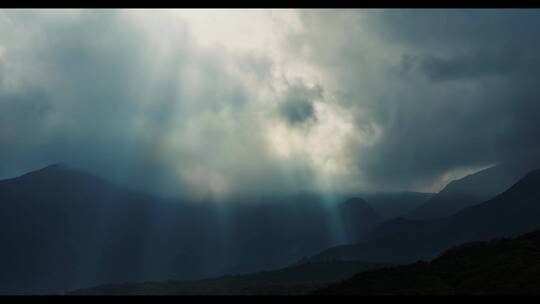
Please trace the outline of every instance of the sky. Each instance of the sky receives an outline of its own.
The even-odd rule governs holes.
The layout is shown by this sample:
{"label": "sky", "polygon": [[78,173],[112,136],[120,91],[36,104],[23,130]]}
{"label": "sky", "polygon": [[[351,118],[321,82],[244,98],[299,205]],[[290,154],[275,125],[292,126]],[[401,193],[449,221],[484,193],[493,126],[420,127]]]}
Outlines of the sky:
{"label": "sky", "polygon": [[144,191],[203,199],[224,199],[273,193],[363,191],[437,191],[451,180],[501,162],[535,158],[540,149],[540,104],[538,98],[540,79],[540,11],[536,10],[223,10],[0,10],[0,178],[12,177],[54,163],[69,164]]}

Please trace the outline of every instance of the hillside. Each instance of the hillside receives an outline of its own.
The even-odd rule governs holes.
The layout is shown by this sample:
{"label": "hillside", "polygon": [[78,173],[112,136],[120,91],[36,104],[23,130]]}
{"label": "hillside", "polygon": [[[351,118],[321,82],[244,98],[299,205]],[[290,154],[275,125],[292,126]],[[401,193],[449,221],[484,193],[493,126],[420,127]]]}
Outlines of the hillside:
{"label": "hillside", "polygon": [[440,256],[429,262],[418,262],[413,264],[362,272],[350,278],[315,291],[315,295],[454,295],[514,295],[521,294],[540,295],[540,230],[512,239],[502,239],[485,242],[468,243],[447,250]]}
{"label": "hillside", "polygon": [[178,281],[112,284],[99,286],[92,288],[74,291],[70,294],[77,295],[163,295],[167,294],[186,295],[217,295],[221,294],[232,295],[273,295],[304,294],[326,285],[327,283],[347,278],[358,272],[383,266],[381,265],[358,262],[344,262],[336,261],[323,263],[305,264],[276,270],[244,275],[218,277],[194,281]]}
{"label": "hillside", "polygon": [[[238,274],[275,269],[291,265],[303,257],[337,244],[332,227],[336,219],[329,216],[328,208],[316,195],[303,195],[262,198],[256,201],[247,200],[223,204],[208,202],[195,203],[185,200],[167,200],[122,188],[100,178],[64,165],[54,165],[14,178],[0,181],[0,242],[4,245],[0,255],[0,294],[18,294],[55,293],[107,283],[133,281],[170,280],[193,280],[229,274]],[[352,208],[359,217],[363,211]]]}
{"label": "hillside", "polygon": [[419,206],[403,217],[414,219],[429,219],[445,217],[456,213],[462,209],[478,204],[495,196],[503,192],[516,182],[532,168],[535,168],[528,163],[516,162],[511,162],[494,166],[456,180],[452,181],[438,193],[428,200],[423,204]]}
{"label": "hillside", "polygon": [[492,199],[478,205],[463,210],[452,216],[440,219],[423,221],[399,219],[387,222],[376,228],[374,237],[368,241],[330,248],[307,260],[316,261],[332,259],[353,260],[361,260],[371,262],[385,262],[402,263],[413,262],[420,259],[430,259],[448,247],[466,242],[486,240],[497,237],[508,237],[517,235],[540,228],[540,170],[536,170],[529,173],[509,189]]}
{"label": "hillside", "polygon": [[434,193],[410,192],[369,192],[367,193],[361,193],[349,196],[351,197],[356,196],[363,198],[377,213],[383,217],[383,221],[405,216],[420,206],[424,204],[436,194]]}
{"label": "hillside", "polygon": [[382,222],[383,218],[365,201],[361,198],[355,197],[356,198],[351,198],[343,202],[338,205],[338,210],[347,238],[347,242],[351,243],[359,241],[368,235],[369,231],[378,223]]}
{"label": "hillside", "polygon": [[[19,294],[53,292],[101,282],[158,275],[173,275],[174,273],[155,262],[146,262],[147,257],[152,257],[157,261],[168,261],[167,254],[145,251],[148,246],[163,247],[166,240],[159,236],[163,228],[156,225],[156,217],[163,214],[161,221],[166,222],[172,217],[189,210],[188,206],[168,203],[147,195],[130,191],[111,184],[99,178],[63,165],[53,165],[12,179],[0,181],[0,240],[4,245],[0,255],[0,293]],[[153,263],[153,270],[142,269],[144,264]],[[186,269],[186,275],[195,275],[196,269]],[[186,220],[180,225],[191,225]],[[168,246],[171,251],[179,250]]]}

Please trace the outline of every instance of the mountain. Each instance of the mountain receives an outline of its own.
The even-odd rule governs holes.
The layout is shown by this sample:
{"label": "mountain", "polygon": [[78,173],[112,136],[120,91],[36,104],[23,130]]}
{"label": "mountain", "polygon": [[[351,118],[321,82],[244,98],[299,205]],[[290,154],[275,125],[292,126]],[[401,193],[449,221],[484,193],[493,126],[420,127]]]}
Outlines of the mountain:
{"label": "mountain", "polygon": [[355,197],[356,198],[351,198],[343,202],[338,205],[338,211],[347,236],[347,240],[349,243],[358,241],[366,236],[371,228],[382,221],[382,217],[365,201],[361,198]]}
{"label": "mountain", "polygon": [[279,295],[304,294],[310,292],[331,282],[347,278],[358,272],[384,266],[383,265],[354,262],[333,261],[335,262],[312,263],[289,267],[272,271],[268,271],[251,274],[219,277],[193,281],[177,281],[111,284],[98,286],[75,291],[69,294],[80,295],[208,295]]}
{"label": "mountain", "polygon": [[391,219],[405,216],[423,204],[434,196],[434,193],[410,192],[373,192],[371,193],[366,193],[358,194],[358,196],[363,198],[384,220],[389,220]]}
{"label": "mountain", "polygon": [[488,168],[456,180],[451,182],[437,194],[423,204],[419,206],[404,217],[412,219],[427,219],[445,217],[454,214],[460,210],[480,203],[493,197],[507,189],[521,178],[531,167],[530,163],[516,162],[509,162]]}
{"label": "mountain", "polygon": [[0,294],[17,294],[56,293],[107,283],[132,281],[175,280],[193,280],[228,274],[241,274],[289,266],[304,257],[339,243],[332,228],[336,219],[329,216],[327,203],[315,195],[304,195],[267,197],[254,200],[247,199],[229,204],[163,199],[123,188],[93,175],[59,163],[15,178],[0,181],[0,241],[3,245],[0,254]]}
{"label": "mountain", "polygon": [[350,245],[339,246],[330,248],[306,260],[315,261],[339,259],[344,260],[360,260],[368,262],[380,262],[405,263],[432,258],[448,247],[466,242],[486,240],[497,237],[507,237],[517,235],[540,228],[540,173],[540,169],[530,172],[509,189],[492,199],[478,205],[466,208],[454,215],[445,218],[430,220],[416,220],[398,219],[382,224],[375,229],[372,238],[366,241]]}
{"label": "mountain", "polygon": [[[178,246],[165,246],[173,240],[165,240],[156,221],[166,221],[174,215],[189,209],[178,204],[168,204],[150,196],[126,190],[89,174],[75,170],[64,165],[53,165],[18,177],[0,182],[0,240],[4,247],[0,254],[0,293],[21,294],[66,290],[100,282],[167,274],[173,275],[172,271],[167,271],[163,265],[150,265],[153,269],[143,269],[150,257],[157,261],[172,257],[149,251],[152,246],[178,251]],[[188,217],[177,223],[178,231],[184,225],[189,227]],[[194,275],[196,269],[184,269],[188,275]],[[156,218],[158,214],[165,215],[160,219]]]}
{"label": "mountain", "polygon": [[[285,267],[325,248],[331,248],[303,262],[314,263],[331,260],[360,260],[367,263],[402,263],[431,258],[444,249],[459,243],[521,233],[539,228],[540,171],[533,171],[509,189],[491,200],[463,210],[449,217],[431,220],[396,219],[377,225],[382,219],[367,202],[359,198],[350,199],[340,204],[329,206],[326,201],[314,195],[299,195],[287,197],[273,197],[240,201],[236,204],[197,203],[185,200],[167,200],[123,188],[93,175],[62,165],[53,165],[16,178],[0,181],[0,241],[3,245],[0,255],[0,294],[17,294],[59,293],[107,283],[176,280],[197,280],[229,274],[241,274]],[[363,230],[372,227],[369,240],[351,245],[332,247],[339,243],[334,229],[338,220],[350,239],[362,236]],[[338,218],[329,215],[329,208],[336,208]]]}
{"label": "mountain", "polygon": [[408,265],[378,269],[361,272],[350,278],[317,290],[312,294],[319,295],[540,295],[540,230],[512,239],[499,239],[486,242],[467,243],[447,250],[437,258],[429,262],[419,262]]}

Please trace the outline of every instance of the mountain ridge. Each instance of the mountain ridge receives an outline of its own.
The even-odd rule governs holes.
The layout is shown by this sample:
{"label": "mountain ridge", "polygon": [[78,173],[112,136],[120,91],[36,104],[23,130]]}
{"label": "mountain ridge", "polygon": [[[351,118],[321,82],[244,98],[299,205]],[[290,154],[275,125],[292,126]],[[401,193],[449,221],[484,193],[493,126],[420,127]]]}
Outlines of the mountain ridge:
{"label": "mountain ridge", "polygon": [[510,187],[522,177],[533,167],[530,163],[515,161],[496,165],[452,181],[438,193],[423,204],[410,212],[405,217],[413,219],[423,219],[440,218],[452,215],[464,208],[476,205],[501,193]]}
{"label": "mountain ridge", "polygon": [[495,294],[504,295],[529,294],[540,295],[540,231],[534,231],[512,238],[500,238],[482,242],[467,243],[447,249],[433,260],[428,262],[417,262],[412,264],[364,271],[357,274],[352,277],[319,289],[311,294],[318,295],[482,295]]}
{"label": "mountain ridge", "polygon": [[287,266],[307,255],[337,244],[331,227],[332,221],[324,201],[316,201],[314,196],[285,198],[276,205],[274,200],[262,201],[256,204],[235,204],[227,207],[214,204],[193,204],[188,201],[161,199],[148,194],[132,191],[93,175],[61,164],[44,167],[17,177],[0,181],[0,242],[6,245],[0,253],[0,293],[8,294],[57,292],[105,283],[137,280],[178,279],[199,279],[215,275],[245,273]]}
{"label": "mountain ridge", "polygon": [[355,244],[338,246],[327,249],[307,260],[312,261],[332,259],[353,260],[362,260],[368,262],[389,262],[402,263],[411,262],[421,259],[429,259],[434,257],[444,248],[464,242],[484,240],[495,237],[510,236],[540,228],[540,222],[536,219],[540,218],[540,169],[531,171],[510,188],[492,199],[475,206],[466,208],[451,216],[445,218],[430,220],[402,220],[394,221],[395,226],[386,233],[382,233],[374,238]]}

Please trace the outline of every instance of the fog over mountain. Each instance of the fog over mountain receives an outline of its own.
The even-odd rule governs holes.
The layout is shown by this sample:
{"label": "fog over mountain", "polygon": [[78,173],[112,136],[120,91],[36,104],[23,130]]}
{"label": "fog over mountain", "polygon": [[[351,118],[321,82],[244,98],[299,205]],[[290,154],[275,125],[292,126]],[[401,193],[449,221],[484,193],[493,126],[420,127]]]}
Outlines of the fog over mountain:
{"label": "fog over mountain", "polygon": [[528,160],[539,154],[540,104],[536,101],[540,67],[540,11],[534,10],[133,10],[1,10],[0,21],[0,178],[10,178],[59,161],[140,190],[175,197],[234,202],[239,197],[255,197],[271,193],[367,191],[408,191],[437,192],[450,181],[496,164],[517,159]]}

